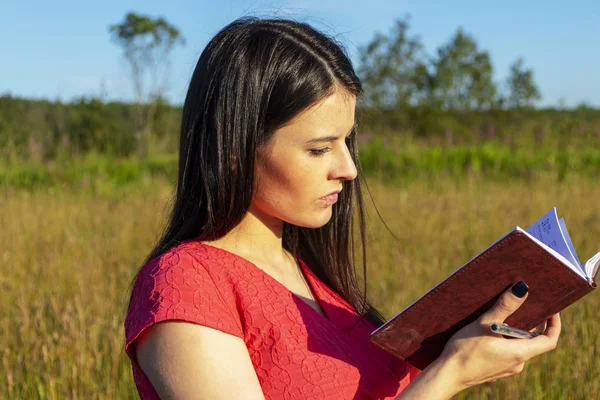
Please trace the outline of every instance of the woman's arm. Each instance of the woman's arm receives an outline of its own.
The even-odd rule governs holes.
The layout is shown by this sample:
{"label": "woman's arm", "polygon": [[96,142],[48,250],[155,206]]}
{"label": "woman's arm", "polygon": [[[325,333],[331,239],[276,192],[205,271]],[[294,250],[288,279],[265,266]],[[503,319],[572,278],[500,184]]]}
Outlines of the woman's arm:
{"label": "woman's arm", "polygon": [[161,399],[241,399],[264,400],[264,396],[244,342],[241,338],[207,327],[190,323],[175,321],[157,323],[145,331],[135,342],[136,358],[139,365],[149,379]]}
{"label": "woman's arm", "polygon": [[495,322],[502,322],[522,305],[527,296],[519,298],[509,290],[501,295],[492,309],[485,313],[477,320],[458,331],[449,340],[439,358],[419,374],[395,400],[422,399],[447,399],[459,392],[470,387],[520,373],[526,361],[536,356],[552,350],[556,347],[561,329],[560,314],[553,315],[547,322],[547,326],[543,334],[532,339],[506,339],[490,331],[489,326]]}
{"label": "woman's arm", "polygon": [[451,360],[445,360],[440,357],[417,375],[417,377],[394,399],[398,400],[421,399],[448,399],[463,389],[459,387],[456,378],[456,372]]}

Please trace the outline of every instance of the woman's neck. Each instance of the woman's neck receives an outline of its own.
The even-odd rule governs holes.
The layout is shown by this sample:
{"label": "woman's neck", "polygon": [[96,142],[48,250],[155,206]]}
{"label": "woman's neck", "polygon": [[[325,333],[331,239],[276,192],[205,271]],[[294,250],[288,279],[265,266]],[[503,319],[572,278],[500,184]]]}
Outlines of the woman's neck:
{"label": "woman's neck", "polygon": [[233,229],[224,236],[214,241],[205,243],[224,249],[241,256],[256,264],[268,264],[278,266],[289,265],[292,259],[290,253],[283,248],[282,234],[283,228],[283,223],[280,219],[265,218],[259,213],[254,210],[250,209],[238,226]]}

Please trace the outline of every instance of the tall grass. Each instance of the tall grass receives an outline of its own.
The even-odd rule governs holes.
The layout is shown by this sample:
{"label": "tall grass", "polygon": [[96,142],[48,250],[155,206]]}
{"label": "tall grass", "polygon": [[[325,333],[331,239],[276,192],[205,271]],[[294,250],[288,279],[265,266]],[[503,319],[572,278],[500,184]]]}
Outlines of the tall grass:
{"label": "tall grass", "polygon": [[[50,187],[32,191],[6,186],[0,191],[1,249],[0,285],[3,295],[0,304],[0,398],[57,399],[136,398],[129,362],[123,350],[123,321],[132,278],[157,237],[166,216],[166,206],[172,187],[165,181],[151,181],[147,184],[117,187],[104,191],[78,186],[70,189]],[[491,181],[467,178],[449,181],[441,178],[414,181],[411,185],[393,185],[371,178],[368,182],[378,208],[396,238],[387,231],[372,206],[368,206],[370,272],[368,281],[371,300],[390,317],[517,224],[526,227],[554,205],[564,215],[580,258],[586,259],[600,248],[600,214],[596,199],[600,198],[600,188],[586,178],[571,174],[561,184],[552,177],[537,180]],[[598,293],[594,293],[562,312],[563,332],[558,348],[551,353],[532,360],[519,376],[476,387],[457,395],[458,399],[569,399],[600,398],[600,386]]]}

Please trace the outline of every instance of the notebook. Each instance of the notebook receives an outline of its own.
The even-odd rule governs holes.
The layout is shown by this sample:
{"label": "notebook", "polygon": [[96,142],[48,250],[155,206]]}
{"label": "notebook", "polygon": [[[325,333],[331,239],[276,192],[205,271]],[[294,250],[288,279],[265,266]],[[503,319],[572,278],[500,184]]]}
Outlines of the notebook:
{"label": "notebook", "polygon": [[600,252],[582,264],[577,256],[563,218],[559,219],[555,207],[526,230],[516,227],[435,286],[372,333],[370,338],[373,343],[420,369],[424,369],[440,355],[447,341],[454,333],[475,320],[486,311],[490,309],[501,294],[519,280],[524,280],[529,287],[529,295],[524,304],[505,321],[510,326],[521,329],[530,330],[547,320],[552,315],[564,309],[595,289],[600,262]]}

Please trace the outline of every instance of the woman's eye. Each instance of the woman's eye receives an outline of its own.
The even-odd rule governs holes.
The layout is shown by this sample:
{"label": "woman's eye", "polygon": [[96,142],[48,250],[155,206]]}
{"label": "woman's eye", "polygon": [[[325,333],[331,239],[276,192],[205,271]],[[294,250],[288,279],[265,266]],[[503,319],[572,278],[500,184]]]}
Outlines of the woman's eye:
{"label": "woman's eye", "polygon": [[320,156],[324,154],[330,150],[329,148],[324,148],[322,149],[310,149],[309,152],[310,155],[316,157]]}

